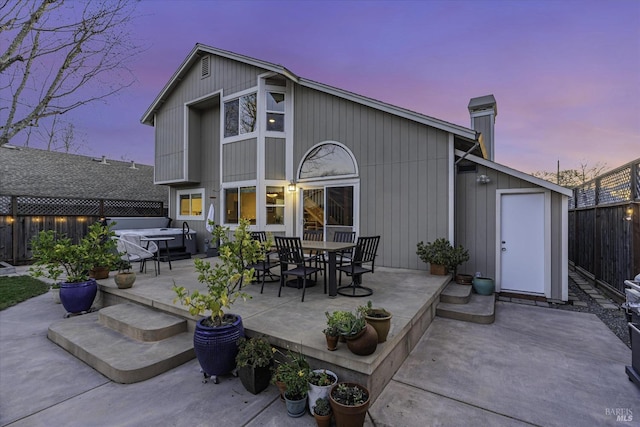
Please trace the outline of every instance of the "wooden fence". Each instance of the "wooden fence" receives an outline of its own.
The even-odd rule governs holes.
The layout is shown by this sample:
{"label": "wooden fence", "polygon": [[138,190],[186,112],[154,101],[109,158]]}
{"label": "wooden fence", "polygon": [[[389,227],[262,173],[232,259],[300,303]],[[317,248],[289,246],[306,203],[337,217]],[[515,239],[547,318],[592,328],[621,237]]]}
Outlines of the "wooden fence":
{"label": "wooden fence", "polygon": [[0,261],[6,261],[13,265],[27,264],[31,258],[30,239],[42,230],[54,230],[58,233],[63,234],[77,242],[86,235],[89,225],[105,217],[112,216],[166,216],[166,211],[163,202],[159,201],[114,200],[106,199],[81,199],[23,196],[6,196],[0,195]]}
{"label": "wooden fence", "polygon": [[619,297],[624,298],[624,280],[631,279],[640,273],[640,158],[621,167],[611,171],[573,190],[573,196],[569,201],[569,259],[579,271]]}

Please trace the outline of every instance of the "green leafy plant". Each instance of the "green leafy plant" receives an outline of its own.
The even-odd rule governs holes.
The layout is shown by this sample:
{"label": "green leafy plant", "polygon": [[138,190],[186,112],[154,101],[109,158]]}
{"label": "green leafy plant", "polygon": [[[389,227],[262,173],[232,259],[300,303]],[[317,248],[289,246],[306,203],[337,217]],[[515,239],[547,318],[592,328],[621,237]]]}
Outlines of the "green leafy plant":
{"label": "green leafy plant", "polygon": [[339,327],[338,327],[340,323],[342,318],[344,318],[346,312],[342,311],[335,311],[331,314],[327,311],[325,315],[327,319],[327,327],[322,331],[326,335],[335,337],[340,335]]}
{"label": "green leafy plant", "polygon": [[[79,244],[73,244],[71,239],[63,235],[59,235],[53,230],[40,231],[31,241],[34,264],[28,271],[35,277],[46,277],[56,282],[65,274],[67,283],[79,283],[88,280],[89,270],[95,266],[97,262],[104,262],[104,266],[111,266],[118,256],[109,252],[110,248],[115,248],[115,242],[110,238],[114,234],[109,227],[104,227],[101,223],[97,222],[90,226],[88,234],[80,240]],[[95,246],[98,240],[102,241],[103,237],[107,239],[103,245]]]}
{"label": "green leafy plant", "polygon": [[334,311],[332,315],[328,316],[328,319],[330,316],[331,327],[338,331],[338,334],[342,336],[349,337],[354,336],[361,332],[366,326],[366,322],[364,316],[359,309],[356,314],[348,311]]}
{"label": "green leafy plant", "polygon": [[247,366],[258,367],[266,367],[271,365],[273,360],[273,350],[269,342],[263,337],[250,338],[252,339],[240,338],[238,344],[239,350],[236,359],[237,367],[239,368]]}
{"label": "green leafy plant", "polygon": [[314,411],[316,415],[322,416],[326,416],[331,414],[332,413],[328,398],[318,398],[315,403]]}
{"label": "green leafy plant", "polygon": [[442,265],[446,267],[448,271],[455,271],[459,265],[469,260],[468,250],[465,249],[460,245],[453,247],[448,239],[440,238],[432,242],[428,242],[425,245],[422,241],[417,244],[417,249],[416,253],[423,262],[433,264]]}
{"label": "green leafy plant", "polygon": [[111,228],[116,222],[106,225],[100,222],[96,222],[89,227],[87,235],[83,238],[82,242],[86,247],[88,257],[91,268],[104,267],[110,269],[114,268],[120,257],[117,251],[117,243],[115,239],[115,233]]}
{"label": "green leafy plant", "polygon": [[311,371],[309,375],[309,383],[319,386],[328,386],[333,384],[337,381],[336,377],[326,372],[326,370],[321,370],[323,371],[317,372]]}
{"label": "green leafy plant", "polygon": [[123,259],[119,259],[115,262],[114,266],[118,271],[120,273],[129,273],[132,267],[131,263],[127,260]]}
{"label": "green leafy plant", "polygon": [[276,360],[276,368],[271,382],[283,382],[286,388],[285,395],[289,400],[299,400],[305,397],[309,389],[309,383],[310,367],[304,355],[300,352],[292,352],[288,350],[286,355],[277,350],[274,351],[282,357]]}
{"label": "green leafy plant", "polygon": [[369,398],[367,391],[363,388],[356,384],[341,383],[332,389],[331,397],[339,403],[348,406],[356,406],[365,403]]}
{"label": "green leafy plant", "polygon": [[248,228],[250,223],[245,219],[241,219],[239,225],[233,233],[233,240],[230,236],[229,228],[216,225],[213,232],[213,237],[221,242],[219,250],[219,258],[220,262],[212,266],[210,262],[200,259],[193,260],[198,274],[198,281],[207,285],[207,292],[201,292],[195,289],[190,295],[185,287],[174,285],[173,289],[177,296],[173,302],[179,301],[189,307],[189,311],[193,316],[204,315],[208,310],[211,314],[202,322],[207,326],[219,326],[223,324],[224,315],[224,309],[228,309],[239,298],[245,300],[251,297],[241,290],[247,284],[251,282],[254,274],[254,269],[246,269],[247,265],[255,263],[263,259],[267,242],[263,244],[252,238]]}

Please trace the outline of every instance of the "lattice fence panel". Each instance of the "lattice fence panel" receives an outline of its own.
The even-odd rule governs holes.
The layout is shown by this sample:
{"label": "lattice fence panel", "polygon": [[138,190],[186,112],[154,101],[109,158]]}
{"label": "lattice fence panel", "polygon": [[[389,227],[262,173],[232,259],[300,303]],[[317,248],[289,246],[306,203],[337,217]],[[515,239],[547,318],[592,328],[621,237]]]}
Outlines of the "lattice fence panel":
{"label": "lattice fence panel", "polygon": [[11,213],[11,197],[9,196],[0,196],[0,215],[10,215]]}
{"label": "lattice fence panel", "polygon": [[163,203],[156,201],[138,201],[116,200],[104,200],[104,216],[161,216],[164,214],[163,209]]}
{"label": "lattice fence panel", "polygon": [[86,199],[51,198],[45,197],[39,197],[19,196],[17,199],[18,211],[18,215],[38,215],[83,216],[100,215],[100,200]]}
{"label": "lattice fence panel", "polygon": [[605,204],[629,201],[631,200],[631,166],[629,166],[610,174],[604,175],[600,180],[600,185],[598,191],[598,198],[599,204]]}
{"label": "lattice fence panel", "polygon": [[636,189],[635,193],[637,197],[637,200],[640,200],[640,163],[637,163],[635,169],[636,174],[635,181],[636,185]]}
{"label": "lattice fence panel", "polygon": [[596,185],[595,180],[580,187],[576,188],[575,192],[576,196],[576,207],[578,208],[595,206],[596,197]]}

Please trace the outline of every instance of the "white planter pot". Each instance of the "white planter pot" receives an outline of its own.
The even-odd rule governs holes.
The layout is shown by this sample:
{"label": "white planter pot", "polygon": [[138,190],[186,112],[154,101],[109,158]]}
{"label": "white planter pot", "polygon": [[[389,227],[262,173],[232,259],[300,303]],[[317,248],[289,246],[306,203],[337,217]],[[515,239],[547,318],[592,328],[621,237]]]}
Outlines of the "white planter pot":
{"label": "white planter pot", "polygon": [[60,304],[61,303],[60,296],[60,289],[58,288],[52,288],[51,291],[52,296],[54,303]]}
{"label": "white planter pot", "polygon": [[328,386],[319,386],[309,383],[308,400],[309,410],[312,416],[315,405],[317,398],[329,398],[329,393],[332,387],[337,383],[338,377],[335,373],[329,370],[323,369],[317,369],[312,372],[320,373],[324,372],[334,377],[335,378],[335,382]]}

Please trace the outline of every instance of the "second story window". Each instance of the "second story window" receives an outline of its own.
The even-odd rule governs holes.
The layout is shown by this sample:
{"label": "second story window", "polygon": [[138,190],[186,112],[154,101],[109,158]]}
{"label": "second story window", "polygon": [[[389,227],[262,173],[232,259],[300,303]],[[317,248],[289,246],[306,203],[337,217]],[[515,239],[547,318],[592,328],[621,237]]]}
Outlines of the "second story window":
{"label": "second story window", "polygon": [[224,103],[224,137],[230,137],[253,132],[256,130],[257,108],[257,95],[253,93],[228,101]]}
{"label": "second story window", "polygon": [[267,92],[267,100],[266,113],[267,123],[266,127],[268,131],[284,132],[285,99],[285,94],[277,92]]}

